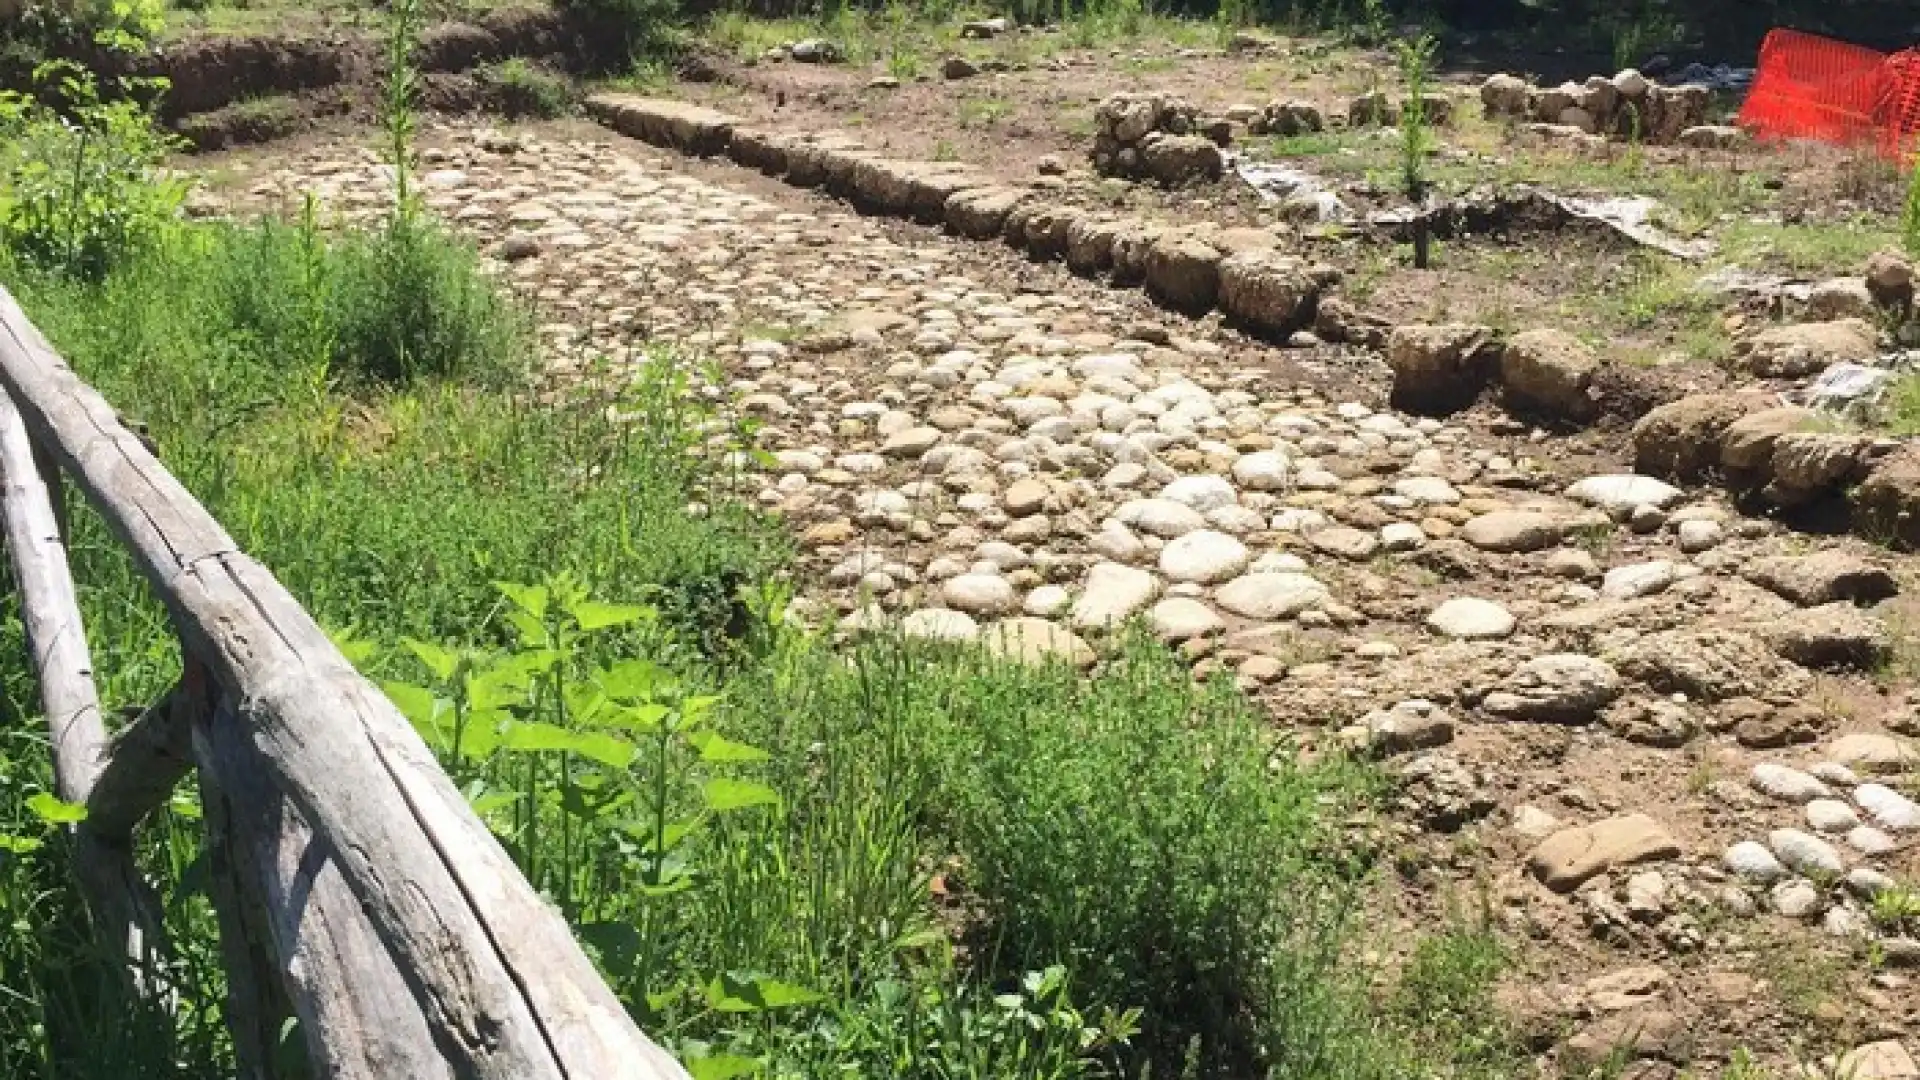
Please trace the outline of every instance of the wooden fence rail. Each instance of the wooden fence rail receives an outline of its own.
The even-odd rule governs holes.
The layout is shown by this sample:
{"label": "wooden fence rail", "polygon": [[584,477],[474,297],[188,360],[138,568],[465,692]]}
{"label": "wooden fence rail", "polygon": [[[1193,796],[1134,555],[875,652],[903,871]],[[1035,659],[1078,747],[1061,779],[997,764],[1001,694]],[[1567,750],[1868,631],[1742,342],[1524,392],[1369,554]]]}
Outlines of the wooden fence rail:
{"label": "wooden fence rail", "polygon": [[[90,811],[76,831],[76,870],[88,902],[138,993],[164,996],[149,959],[167,953],[158,905],[132,859],[132,831],[190,769],[197,769],[205,813],[211,885],[230,988],[228,1014],[243,1078],[277,1077],[273,1050],[286,1015],[299,1017],[313,1073],[329,1078],[667,1080],[688,1074],[640,1031],[581,951],[560,915],[535,893],[396,708],[345,659],[304,609],[266,569],[242,552],[215,520],[53,351],[5,290],[0,288],[0,454],[6,539],[51,736],[58,795]],[[110,738],[101,714],[57,508],[62,474],[80,490],[127,549],[171,614],[185,660],[181,681],[164,701]]]}

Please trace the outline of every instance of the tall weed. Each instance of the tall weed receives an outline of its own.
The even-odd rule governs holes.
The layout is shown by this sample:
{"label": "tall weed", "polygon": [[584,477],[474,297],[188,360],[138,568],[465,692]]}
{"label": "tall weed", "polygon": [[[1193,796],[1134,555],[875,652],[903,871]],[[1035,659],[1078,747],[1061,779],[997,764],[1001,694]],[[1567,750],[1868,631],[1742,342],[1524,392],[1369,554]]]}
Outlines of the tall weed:
{"label": "tall weed", "polygon": [[959,935],[984,976],[1001,982],[1055,964],[1064,965],[1077,994],[1108,1007],[1140,1009],[1138,1051],[1130,1061],[1176,1068],[1194,1039],[1208,1073],[1259,1062],[1262,1037],[1284,1038],[1271,1024],[1291,1022],[1268,1004],[1339,984],[1327,1004],[1351,1005],[1350,990],[1329,968],[1330,954],[1297,948],[1294,926],[1329,926],[1331,940],[1345,940],[1338,917],[1361,866],[1327,843],[1320,802],[1360,798],[1360,778],[1335,767],[1300,769],[1229,686],[1195,686],[1172,657],[1146,641],[1131,642],[1090,681],[1069,668],[1039,668],[880,641],[861,647],[839,673],[826,668],[805,681],[809,707],[797,710],[776,687],[740,697],[743,724],[765,745],[835,753],[851,739],[883,738],[896,750],[860,754],[892,762],[892,785],[925,792],[917,800],[931,852],[945,853],[944,884],[967,914]]}
{"label": "tall weed", "polygon": [[35,72],[36,83],[65,101],[64,112],[18,91],[0,91],[0,248],[10,257],[75,276],[96,280],[155,242],[170,225],[187,191],[182,181],[162,175],[159,167],[178,141],[158,131],[149,109],[130,97],[104,101],[92,74],[68,62],[49,62]]}
{"label": "tall weed", "polygon": [[1920,259],[1920,153],[1916,153],[1912,162],[1902,214],[1901,233],[1903,244],[1910,255]]}

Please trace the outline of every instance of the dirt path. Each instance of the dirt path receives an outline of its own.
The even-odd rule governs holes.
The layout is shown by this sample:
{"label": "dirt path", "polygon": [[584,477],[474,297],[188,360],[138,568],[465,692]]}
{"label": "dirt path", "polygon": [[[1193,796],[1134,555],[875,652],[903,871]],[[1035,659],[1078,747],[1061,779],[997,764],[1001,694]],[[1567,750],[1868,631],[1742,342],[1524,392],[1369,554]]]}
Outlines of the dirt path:
{"label": "dirt path", "polygon": [[[1915,563],[1850,539],[1808,537],[1738,513],[1719,494],[1626,477],[1604,441],[1551,439],[1490,411],[1421,419],[1384,408],[1388,371],[1376,356],[1324,346],[1281,350],[987,244],[871,218],[727,164],[696,163],[578,124],[508,134],[456,127],[430,133],[421,176],[433,208],[473,235],[539,308],[552,371],[564,376],[669,346],[717,363],[778,464],[754,480],[755,496],[801,536],[810,604],[855,624],[896,617],[906,631],[1092,661],[1111,622],[1137,615],[1205,672],[1230,673],[1311,751],[1369,743],[1401,783],[1392,820],[1394,863],[1373,919],[1380,949],[1391,956],[1450,912],[1486,907],[1514,947],[1511,1001],[1543,1051],[1576,1073],[1617,1041],[1637,1041],[1637,1077],[1710,1074],[1743,1046],[1776,1067],[1886,1039],[1920,1049],[1919,943],[1871,917],[1874,891],[1920,879],[1910,647],[1899,643]],[[387,200],[384,169],[365,151],[317,145],[219,162],[229,202],[257,208],[313,188],[336,211],[373,212]]]}

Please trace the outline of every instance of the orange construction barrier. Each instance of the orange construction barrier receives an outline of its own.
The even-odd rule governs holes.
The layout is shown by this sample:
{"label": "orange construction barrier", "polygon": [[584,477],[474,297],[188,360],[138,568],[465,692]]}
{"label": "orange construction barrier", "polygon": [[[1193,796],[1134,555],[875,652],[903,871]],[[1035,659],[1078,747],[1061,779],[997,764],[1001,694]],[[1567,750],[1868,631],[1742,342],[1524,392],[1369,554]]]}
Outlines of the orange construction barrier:
{"label": "orange construction barrier", "polygon": [[1879,113],[1882,153],[1887,157],[1902,160],[1920,152],[1920,50],[1906,50],[1890,57],[1886,63]]}
{"label": "orange construction barrier", "polygon": [[1775,29],[1762,44],[1756,75],[1737,121],[1763,139],[1808,139],[1843,145],[1873,144],[1890,158],[1913,152],[1915,137],[1920,135],[1920,49],[1891,54],[1798,31]]}

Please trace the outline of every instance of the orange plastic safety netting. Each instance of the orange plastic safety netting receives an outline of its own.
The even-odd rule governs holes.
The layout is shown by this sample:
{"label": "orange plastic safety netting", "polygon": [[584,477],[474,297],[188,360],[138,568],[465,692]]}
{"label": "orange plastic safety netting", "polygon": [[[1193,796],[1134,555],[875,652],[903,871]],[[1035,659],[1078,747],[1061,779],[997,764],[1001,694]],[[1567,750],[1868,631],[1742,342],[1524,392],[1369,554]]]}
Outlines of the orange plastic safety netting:
{"label": "orange plastic safety netting", "polygon": [[1886,64],[1880,115],[1881,119],[1880,143],[1883,153],[1890,157],[1903,159],[1920,152],[1920,50],[1907,50],[1890,56]]}
{"label": "orange plastic safety netting", "polygon": [[1920,133],[1920,49],[1892,54],[1792,30],[1773,30],[1763,43],[1754,80],[1738,120],[1762,139],[1808,139],[1844,145],[1872,144],[1890,158],[1914,153]]}

